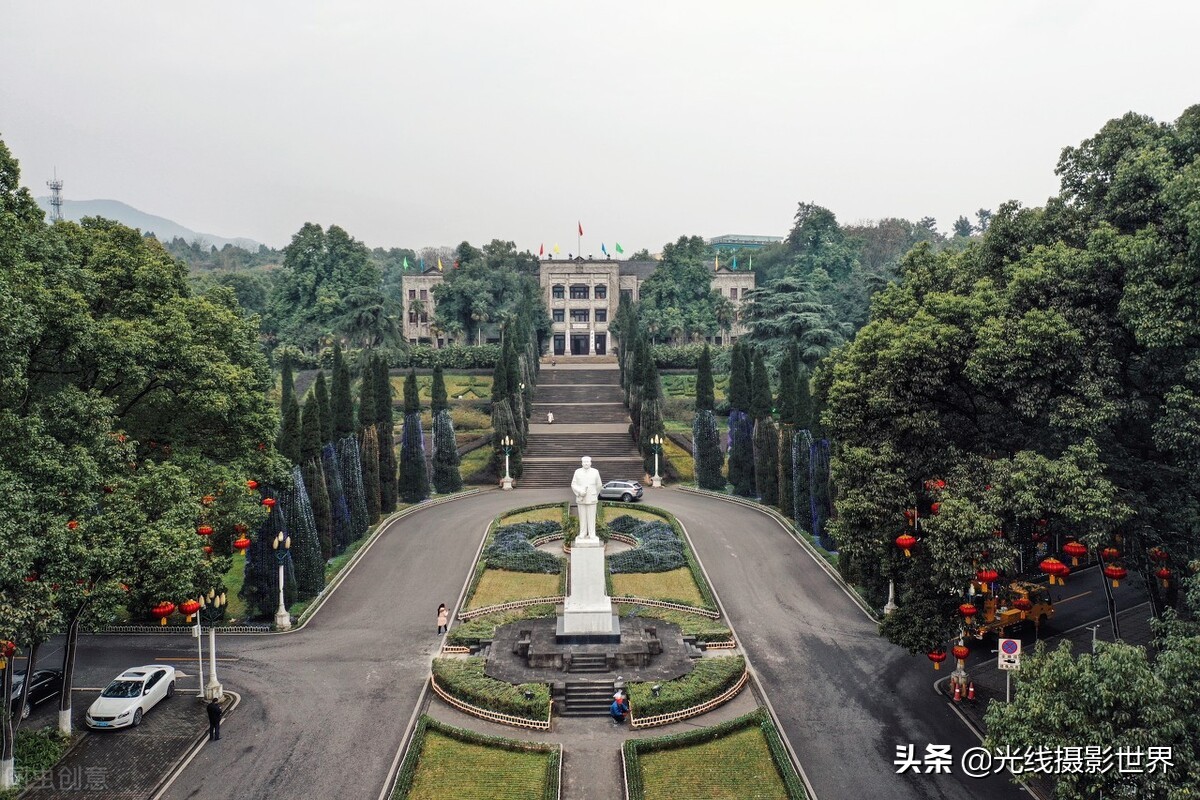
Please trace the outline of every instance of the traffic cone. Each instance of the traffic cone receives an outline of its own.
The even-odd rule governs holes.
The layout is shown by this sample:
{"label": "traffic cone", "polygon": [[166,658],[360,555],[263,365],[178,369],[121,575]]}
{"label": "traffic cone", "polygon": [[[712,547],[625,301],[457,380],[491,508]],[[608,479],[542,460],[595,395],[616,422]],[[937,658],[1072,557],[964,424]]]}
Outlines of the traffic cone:
{"label": "traffic cone", "polygon": [[953,702],[961,702],[962,698],[962,689],[961,684],[956,682],[954,685],[954,689]]}
{"label": "traffic cone", "polygon": [[968,686],[967,694],[967,698],[966,698],[969,702],[974,703],[976,699],[974,683],[971,681]]}

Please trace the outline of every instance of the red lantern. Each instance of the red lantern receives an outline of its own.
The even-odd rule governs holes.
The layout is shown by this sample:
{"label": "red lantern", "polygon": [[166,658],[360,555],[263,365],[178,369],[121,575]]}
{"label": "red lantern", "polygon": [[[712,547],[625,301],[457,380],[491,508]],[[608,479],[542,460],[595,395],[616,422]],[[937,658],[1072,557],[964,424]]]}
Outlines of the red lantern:
{"label": "red lantern", "polygon": [[1068,567],[1056,558],[1050,557],[1040,562],[1039,569],[1049,576],[1050,584],[1053,585],[1057,580],[1061,582],[1065,585],[1065,577],[1070,571]]}
{"label": "red lantern", "polygon": [[1017,609],[1021,612],[1021,619],[1024,620],[1026,614],[1032,607],[1032,601],[1025,597],[1018,597],[1013,602],[1013,607]]}
{"label": "red lantern", "polygon": [[935,671],[936,670],[940,669],[940,664],[946,660],[947,656],[945,650],[938,649],[940,650],[934,650],[927,653],[927,658],[933,663]]}
{"label": "red lantern", "polygon": [[249,491],[255,491],[258,487],[258,482],[252,479],[246,481],[246,485]]}
{"label": "red lantern", "polygon": [[72,519],[72,520],[68,521],[67,526],[69,530],[73,530],[77,529],[78,525],[78,521]]}
{"label": "red lantern", "polygon": [[269,497],[267,497],[262,500],[262,505],[269,509],[273,509],[276,504],[276,499]]}
{"label": "red lantern", "polygon": [[1112,580],[1113,586],[1115,588],[1119,587],[1119,582],[1127,576],[1127,570],[1119,565],[1112,564],[1104,568],[1104,572],[1105,576]]}
{"label": "red lantern", "polygon": [[904,551],[905,557],[911,557],[911,551],[917,543],[917,539],[909,534],[906,533],[899,536],[895,539],[895,544]]}
{"label": "red lantern", "polygon": [[202,499],[202,504],[206,506],[210,505],[214,502],[215,498],[213,494],[207,494]]}
{"label": "red lantern", "polygon": [[969,655],[970,651],[968,647],[962,644],[958,644],[953,647],[951,652],[956,659],[961,661],[966,659]]}
{"label": "red lantern", "polygon": [[203,536],[210,536],[213,532],[213,528],[208,525],[199,525],[196,530],[197,534]]}
{"label": "red lantern", "polygon": [[989,584],[994,582],[999,579],[999,574],[997,570],[989,568],[982,568],[976,572],[976,577],[982,586],[983,593],[987,594],[989,590],[988,588]]}
{"label": "red lantern", "polygon": [[1169,582],[1171,575],[1171,570],[1165,566],[1159,568],[1156,572],[1156,577],[1158,577],[1162,584],[1162,588],[1166,589],[1169,588]]}
{"label": "red lantern", "polygon": [[1154,547],[1149,552],[1149,557],[1156,562],[1164,562],[1168,560],[1168,555],[1161,547]]}
{"label": "red lantern", "polygon": [[235,540],[232,544],[233,547],[240,551],[245,551],[250,545],[252,541],[248,538],[243,536]]}
{"label": "red lantern", "polygon": [[903,514],[906,520],[910,526],[914,524],[917,517],[917,513],[915,509],[908,508],[904,510]]}
{"label": "red lantern", "polygon": [[930,515],[936,515],[939,513],[941,504],[939,502],[935,502],[931,504]]}
{"label": "red lantern", "polygon": [[979,612],[973,603],[966,602],[959,606],[959,613],[969,622],[973,616],[974,616]]}
{"label": "red lantern", "polygon": [[203,552],[207,555],[212,555],[215,549],[210,545],[205,545],[203,548]]}
{"label": "red lantern", "polygon": [[16,652],[16,644],[12,641],[4,640],[6,641],[0,641],[0,656],[6,659],[12,658]]}
{"label": "red lantern", "polygon": [[151,615],[161,618],[160,624],[165,626],[167,618],[175,611],[176,606],[173,602],[165,601],[158,604],[151,609]]}
{"label": "red lantern", "polygon": [[1120,550],[1114,547],[1107,547],[1102,550],[1101,554],[1105,561],[1112,561],[1120,557],[1121,553]]}
{"label": "red lantern", "polygon": [[183,602],[179,606],[179,611],[186,616],[186,622],[190,623],[194,614],[201,608],[200,603],[192,598]]}
{"label": "red lantern", "polygon": [[1071,557],[1072,565],[1079,566],[1079,559],[1086,556],[1088,551],[1087,546],[1080,542],[1076,541],[1070,541],[1063,546],[1063,552],[1067,555]]}

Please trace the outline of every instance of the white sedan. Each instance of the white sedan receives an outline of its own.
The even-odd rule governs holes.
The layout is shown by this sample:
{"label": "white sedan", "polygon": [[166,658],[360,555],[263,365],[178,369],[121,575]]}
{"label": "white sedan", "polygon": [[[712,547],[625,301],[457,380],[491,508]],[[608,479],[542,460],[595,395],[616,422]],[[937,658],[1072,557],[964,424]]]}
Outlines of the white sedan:
{"label": "white sedan", "polygon": [[100,696],[89,708],[84,718],[88,727],[105,729],[136,726],[140,724],[145,713],[163,699],[175,695],[175,667],[161,665],[149,665],[129,669],[118,676],[102,691]]}

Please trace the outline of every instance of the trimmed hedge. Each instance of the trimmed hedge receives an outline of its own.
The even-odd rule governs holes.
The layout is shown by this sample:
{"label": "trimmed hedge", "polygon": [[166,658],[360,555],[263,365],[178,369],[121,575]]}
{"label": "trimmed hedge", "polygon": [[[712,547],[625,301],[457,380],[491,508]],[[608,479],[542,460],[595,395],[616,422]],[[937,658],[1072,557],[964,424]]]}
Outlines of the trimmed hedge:
{"label": "trimmed hedge", "polygon": [[[476,656],[464,659],[452,658],[435,658],[432,663],[432,672],[438,683],[446,692],[465,702],[488,710],[534,720],[544,721],[550,713],[550,691],[546,684],[535,683],[515,685],[488,677],[484,674],[485,658]],[[523,693],[527,690],[533,693],[533,699],[526,699]]]}
{"label": "trimmed hedge", "polygon": [[412,367],[432,369],[437,366],[458,369],[491,369],[501,357],[501,348],[496,344],[466,345],[452,344],[442,348],[419,344],[409,345],[403,349],[395,349],[388,352],[388,363],[391,368],[407,369]]}
{"label": "trimmed hedge", "polygon": [[668,523],[636,520],[627,516],[621,516],[609,523],[609,530],[631,535],[639,541],[639,547],[609,556],[608,564],[611,573],[635,573],[664,572],[685,567],[687,563],[684,555],[682,542]]}
{"label": "trimmed hedge", "polygon": [[459,646],[473,647],[492,639],[496,627],[520,620],[551,617],[555,616],[555,606],[547,604],[527,607],[489,614],[454,624],[447,637],[447,644]]}
{"label": "trimmed hedge", "polygon": [[490,542],[483,552],[483,557],[488,568],[503,569],[522,572],[537,572],[551,574],[561,573],[565,563],[563,559],[536,549],[529,543],[532,539],[559,531],[563,528],[558,522],[530,522],[505,526],[495,529]]}
{"label": "trimmed hedge", "polygon": [[408,795],[420,764],[420,757],[428,732],[433,731],[448,737],[471,744],[520,752],[544,752],[548,755],[542,800],[559,800],[559,777],[561,749],[557,746],[487,735],[443,723],[423,714],[418,721],[409,745],[392,793],[393,800],[402,800]]}
{"label": "trimmed hedge", "polygon": [[687,709],[713,699],[735,684],[745,671],[745,659],[741,656],[702,658],[695,662],[692,671],[682,677],[657,683],[661,686],[660,697],[654,697],[652,691],[653,682],[640,682],[630,683],[627,688],[632,709],[636,716],[645,717]]}
{"label": "trimmed hedge", "polygon": [[628,800],[644,800],[645,796],[640,759],[641,753],[678,749],[715,740],[749,727],[758,727],[763,733],[775,765],[791,800],[807,800],[808,796],[777,730],[770,717],[763,708],[759,708],[747,715],[707,728],[661,737],[628,739],[623,743]]}

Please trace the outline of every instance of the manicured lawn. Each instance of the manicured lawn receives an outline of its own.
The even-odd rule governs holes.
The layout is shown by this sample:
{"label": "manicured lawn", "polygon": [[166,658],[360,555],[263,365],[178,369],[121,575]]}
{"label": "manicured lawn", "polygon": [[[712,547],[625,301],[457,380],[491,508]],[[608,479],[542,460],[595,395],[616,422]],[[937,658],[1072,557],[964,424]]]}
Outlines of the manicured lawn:
{"label": "manicured lawn", "polygon": [[509,525],[524,522],[537,522],[544,521],[561,522],[563,513],[563,506],[559,504],[552,507],[534,509],[500,517],[499,525]]}
{"label": "manicured lawn", "polygon": [[693,456],[672,440],[668,439],[663,446],[663,454],[669,462],[679,481],[687,483],[695,482],[694,461]]}
{"label": "manicured lawn", "polygon": [[467,608],[478,608],[523,599],[558,595],[561,578],[556,574],[533,573],[494,569],[486,569],[469,603]]}
{"label": "manicured lawn", "polygon": [[702,606],[703,600],[689,569],[685,567],[671,571],[652,573],[621,573],[612,575],[613,595],[620,596],[626,595],[670,601],[689,605]]}
{"label": "manicured lawn", "polygon": [[675,610],[621,603],[618,606],[618,613],[623,617],[636,611],[638,618],[662,620],[679,626],[684,636],[696,636],[699,641],[729,641],[732,637],[732,632],[718,621],[699,615]]}
{"label": "manicured lawn", "polygon": [[[46,729],[35,731],[23,729],[15,733],[15,761],[19,781],[23,775],[26,782],[33,785],[37,785],[37,777],[54,766],[67,750],[71,742],[71,736],[63,736],[52,730]],[[20,794],[19,787],[9,790],[0,790],[0,800],[11,800]]]}
{"label": "manicured lawn", "polygon": [[226,619],[241,621],[246,617],[246,605],[244,600],[238,595],[244,583],[246,557],[244,553],[234,553],[232,560],[232,564],[229,571],[224,575],[223,580],[226,590],[227,605],[226,610]]}
{"label": "manicured lawn", "polygon": [[460,741],[431,729],[426,735],[411,788],[406,796],[407,800],[461,800],[465,798],[495,798],[507,800],[542,800],[550,753],[521,752]]}
{"label": "manicured lawn", "polygon": [[788,794],[775,766],[764,735],[757,726],[732,733],[714,741],[675,749],[643,753],[640,757],[645,800],[677,800],[681,798],[712,800],[788,800]]}
{"label": "manicured lawn", "polygon": [[[460,462],[460,473],[465,483],[471,483],[475,475],[485,470],[491,458],[493,452],[491,446],[483,446],[463,455]],[[492,484],[492,478],[487,476],[485,483]]]}
{"label": "manicured lawn", "polygon": [[[694,374],[668,374],[660,376],[664,394],[668,398],[683,398],[695,401],[696,378]],[[725,399],[728,387],[728,375],[714,376],[714,399],[719,403]]]}

